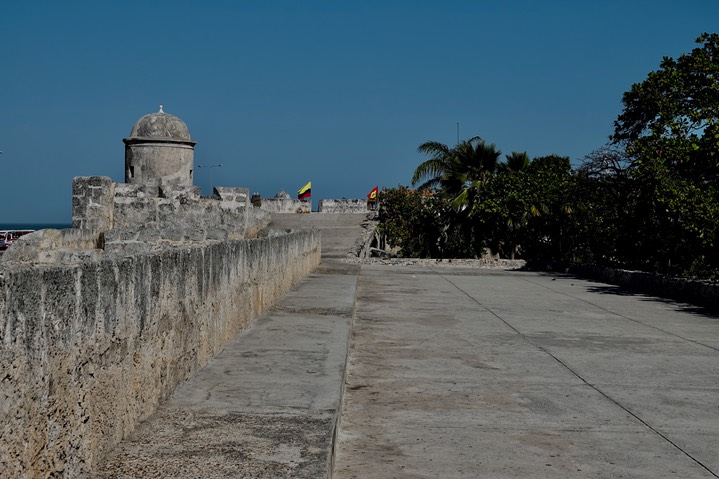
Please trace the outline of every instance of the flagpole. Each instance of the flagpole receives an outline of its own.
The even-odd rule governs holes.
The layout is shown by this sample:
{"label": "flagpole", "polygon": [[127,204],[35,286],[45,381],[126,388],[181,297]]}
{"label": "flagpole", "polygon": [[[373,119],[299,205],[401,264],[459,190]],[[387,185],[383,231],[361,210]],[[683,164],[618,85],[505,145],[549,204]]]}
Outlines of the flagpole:
{"label": "flagpole", "polygon": [[212,172],[212,168],[221,167],[224,165],[222,164],[215,164],[211,165],[198,165],[198,168],[205,168],[209,169],[210,183],[210,191],[209,195],[212,196],[213,194],[213,189]]}

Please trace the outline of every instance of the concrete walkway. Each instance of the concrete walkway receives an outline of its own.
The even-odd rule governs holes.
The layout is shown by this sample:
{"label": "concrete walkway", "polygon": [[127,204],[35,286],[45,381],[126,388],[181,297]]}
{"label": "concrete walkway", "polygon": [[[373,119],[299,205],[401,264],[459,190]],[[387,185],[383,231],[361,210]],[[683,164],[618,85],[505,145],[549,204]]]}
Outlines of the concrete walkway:
{"label": "concrete walkway", "polygon": [[190,380],[179,387],[154,415],[144,422],[90,475],[94,478],[322,478],[331,475],[333,437],[338,417],[359,265],[333,261],[332,258],[346,257],[363,230],[364,215],[289,215],[274,215],[272,226],[276,228],[318,227],[322,230],[322,265],[259,319]]}
{"label": "concrete walkway", "polygon": [[185,385],[108,458],[92,477],[115,478],[481,478],[716,478],[719,471],[719,319],[694,308],[659,299],[625,293],[611,286],[558,275],[439,266],[355,265],[339,260],[352,245],[361,221],[314,215],[291,215],[280,227],[299,221],[318,221],[323,231],[323,264]]}
{"label": "concrete walkway", "polygon": [[248,330],[226,348],[193,378],[178,388],[169,401],[137,429],[96,472],[93,477],[120,478],[319,478],[328,476],[331,457],[332,439],[338,412],[358,267],[352,265],[344,267],[322,267],[283,299],[273,310],[263,316]]}
{"label": "concrete walkway", "polygon": [[470,269],[364,266],[360,276],[347,379],[335,459],[334,479],[355,478],[712,478],[719,472],[719,320],[694,309],[658,299],[627,294],[611,286],[554,275]]}

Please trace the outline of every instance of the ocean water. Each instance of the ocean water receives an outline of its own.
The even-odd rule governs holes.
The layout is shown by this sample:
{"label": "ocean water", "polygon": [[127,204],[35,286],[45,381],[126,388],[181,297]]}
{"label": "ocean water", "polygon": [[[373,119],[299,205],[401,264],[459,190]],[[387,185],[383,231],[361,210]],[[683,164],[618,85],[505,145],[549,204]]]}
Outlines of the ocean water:
{"label": "ocean water", "polygon": [[25,230],[56,229],[60,229],[71,228],[72,225],[68,223],[0,223],[0,230]]}

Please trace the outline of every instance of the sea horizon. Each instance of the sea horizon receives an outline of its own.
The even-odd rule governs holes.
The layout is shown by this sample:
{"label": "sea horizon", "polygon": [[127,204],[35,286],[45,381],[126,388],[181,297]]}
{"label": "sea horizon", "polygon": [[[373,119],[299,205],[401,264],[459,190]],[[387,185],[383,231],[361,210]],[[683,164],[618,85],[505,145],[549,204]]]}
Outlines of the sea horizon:
{"label": "sea horizon", "polygon": [[52,229],[63,229],[72,227],[72,223],[61,223],[63,222],[53,223],[38,222],[36,223],[0,223],[0,231],[5,230],[29,230]]}

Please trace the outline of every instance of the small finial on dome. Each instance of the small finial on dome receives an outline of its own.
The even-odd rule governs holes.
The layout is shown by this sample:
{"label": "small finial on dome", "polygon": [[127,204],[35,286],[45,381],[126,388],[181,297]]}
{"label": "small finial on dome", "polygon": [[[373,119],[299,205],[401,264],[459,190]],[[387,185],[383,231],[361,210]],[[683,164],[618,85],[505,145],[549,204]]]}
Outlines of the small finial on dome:
{"label": "small finial on dome", "polygon": [[164,113],[163,109],[163,105],[160,105],[159,113]]}

